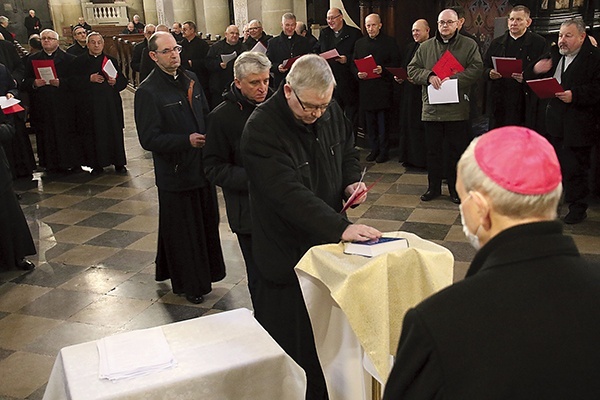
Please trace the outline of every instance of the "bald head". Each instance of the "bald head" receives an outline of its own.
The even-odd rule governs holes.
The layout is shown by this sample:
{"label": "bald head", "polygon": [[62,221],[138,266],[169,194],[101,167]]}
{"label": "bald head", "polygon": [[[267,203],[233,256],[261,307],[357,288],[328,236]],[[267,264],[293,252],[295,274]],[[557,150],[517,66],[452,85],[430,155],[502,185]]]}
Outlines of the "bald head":
{"label": "bald head", "polygon": [[428,22],[424,19],[419,19],[414,22],[412,29],[412,35],[415,42],[420,43],[424,42],[425,40],[429,39],[429,34],[430,30]]}
{"label": "bald head", "polygon": [[239,41],[240,34],[239,31],[238,27],[235,25],[231,25],[229,26],[228,26],[225,32],[225,39],[228,45],[236,45]]}

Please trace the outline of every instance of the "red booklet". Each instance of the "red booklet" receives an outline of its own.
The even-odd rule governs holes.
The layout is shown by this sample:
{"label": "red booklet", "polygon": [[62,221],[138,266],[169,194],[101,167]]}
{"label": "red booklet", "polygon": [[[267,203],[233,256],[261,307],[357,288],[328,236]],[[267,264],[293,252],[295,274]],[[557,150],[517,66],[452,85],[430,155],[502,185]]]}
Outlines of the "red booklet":
{"label": "red booklet", "polygon": [[366,79],[374,79],[381,78],[381,75],[374,73],[373,71],[377,66],[375,61],[372,55],[366,57],[361,59],[355,59],[354,62],[359,72],[363,72],[367,73]]}
{"label": "red booklet", "polygon": [[446,51],[433,67],[432,70],[440,79],[444,79],[452,76],[460,72],[464,71],[464,67],[460,63],[452,54],[448,49]]}
{"label": "red booklet", "polygon": [[32,60],[32,64],[34,72],[36,79],[43,79],[48,82],[50,79],[54,79],[58,78],[54,62],[53,60]]}
{"label": "red booklet", "polygon": [[320,56],[326,60],[335,59],[339,58],[340,56],[339,52],[335,48],[328,51],[326,51],[318,55]]}
{"label": "red booklet", "polygon": [[6,115],[12,114],[15,113],[22,111],[24,111],[24,108],[18,104],[15,104],[15,105],[5,108],[2,109],[2,112]]}
{"label": "red booklet", "polygon": [[407,80],[408,78],[407,72],[405,68],[401,67],[386,67],[386,71],[387,70],[394,76],[398,78],[403,80]]}
{"label": "red booklet", "polygon": [[287,59],[282,62],[284,70],[285,69],[290,69],[294,62],[302,56],[301,55]]}
{"label": "red booklet", "polygon": [[522,60],[514,58],[496,57],[492,57],[494,68],[497,72],[501,74],[503,78],[511,78],[513,73],[517,73],[518,74],[522,73]]}
{"label": "red booklet", "polygon": [[540,99],[553,98],[556,93],[564,92],[564,90],[555,78],[542,78],[544,79],[528,80],[526,82],[529,86],[536,94]]}

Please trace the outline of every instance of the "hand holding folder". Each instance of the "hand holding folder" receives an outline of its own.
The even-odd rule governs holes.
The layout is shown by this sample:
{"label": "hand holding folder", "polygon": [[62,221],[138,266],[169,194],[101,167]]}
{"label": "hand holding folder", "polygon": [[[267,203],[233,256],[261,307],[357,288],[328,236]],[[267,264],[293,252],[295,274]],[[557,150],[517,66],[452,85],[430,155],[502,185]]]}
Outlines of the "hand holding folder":
{"label": "hand holding folder", "polygon": [[446,51],[433,67],[432,70],[441,80],[452,76],[465,70],[464,68],[460,63],[452,54],[448,49]]}

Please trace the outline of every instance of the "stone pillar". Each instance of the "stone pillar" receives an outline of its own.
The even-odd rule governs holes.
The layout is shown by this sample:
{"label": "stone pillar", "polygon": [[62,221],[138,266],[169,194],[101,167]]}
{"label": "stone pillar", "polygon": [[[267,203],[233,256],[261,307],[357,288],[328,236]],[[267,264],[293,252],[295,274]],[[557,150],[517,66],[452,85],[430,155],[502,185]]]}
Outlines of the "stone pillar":
{"label": "stone pillar", "polygon": [[213,40],[216,34],[223,37],[226,27],[230,24],[229,13],[229,6],[227,0],[208,0],[204,2],[204,9],[206,29],[206,33],[211,33]]}
{"label": "stone pillar", "polygon": [[242,30],[243,26],[247,24],[251,18],[249,18],[249,13],[248,0],[233,0],[234,13],[234,17],[235,23],[240,29],[240,34],[242,34]]}
{"label": "stone pillar", "polygon": [[173,10],[174,20],[169,22],[171,27],[173,22],[178,22],[182,23],[188,20],[196,21],[196,14],[193,0],[178,0],[175,2],[173,2]]}
{"label": "stone pillar", "polygon": [[294,0],[262,0],[262,22],[264,31],[271,35],[276,36],[280,34],[282,30],[281,25],[281,18],[284,13],[289,12],[293,12],[294,8]]}
{"label": "stone pillar", "polygon": [[174,21],[174,9],[172,0],[156,0],[157,18],[157,24],[165,24],[170,27]]}
{"label": "stone pillar", "polygon": [[[144,17],[143,24],[151,23],[156,25],[158,20],[157,5],[157,0],[143,0],[143,19]],[[131,11],[130,9],[129,13],[131,19],[136,13]],[[138,13],[138,15],[142,16],[142,13]]]}
{"label": "stone pillar", "polygon": [[82,11],[80,0],[49,0],[48,2],[50,13],[53,23],[52,29],[56,31],[61,36],[63,27],[68,27],[77,23]]}

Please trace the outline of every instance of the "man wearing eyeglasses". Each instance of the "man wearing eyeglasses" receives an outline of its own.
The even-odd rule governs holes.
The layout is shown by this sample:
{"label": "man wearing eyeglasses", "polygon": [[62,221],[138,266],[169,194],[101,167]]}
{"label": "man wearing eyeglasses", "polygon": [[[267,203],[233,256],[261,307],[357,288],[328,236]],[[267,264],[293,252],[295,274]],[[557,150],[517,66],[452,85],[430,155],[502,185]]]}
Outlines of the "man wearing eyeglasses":
{"label": "man wearing eyeglasses", "polygon": [[87,52],[86,39],[86,30],[82,26],[76,25],[73,29],[72,34],[74,39],[74,43],[67,48],[66,52],[75,56],[76,57]]}
{"label": "man wearing eyeglasses", "polygon": [[[66,85],[70,72],[70,64],[76,57],[59,49],[58,33],[49,29],[44,29],[40,35],[43,50],[28,57],[22,87],[30,96],[30,122],[36,133],[37,151],[40,166],[45,168],[48,173],[63,171],[73,168],[78,168],[82,165],[79,158],[80,149],[76,142],[72,126],[72,109],[70,105],[72,101],[71,95],[68,91]],[[34,59],[46,62],[52,61],[54,65],[55,75],[53,79],[45,80],[34,70],[33,63]]]}
{"label": "man wearing eyeglasses", "polygon": [[262,24],[259,20],[253,20],[249,22],[247,29],[248,37],[244,40],[244,44],[249,51],[259,42],[267,48],[269,40],[273,38],[273,36],[268,34],[263,31]]}
{"label": "man wearing eyeglasses", "polygon": [[154,164],[156,184],[158,188],[159,214],[158,247],[156,261],[156,281],[171,280],[173,293],[184,297],[191,303],[198,304],[203,301],[203,296],[211,291],[211,283],[225,278],[225,267],[220,242],[219,229],[219,216],[216,192],[204,175],[202,156],[206,133],[205,117],[208,110],[206,99],[194,73],[181,68],[180,47],[169,32],[157,32],[150,38],[148,46],[149,54],[156,66],[138,88],[135,95],[135,120],[139,139],[143,148],[152,152]]}
{"label": "man wearing eyeglasses", "polygon": [[[446,175],[450,198],[453,203],[460,204],[460,199],[456,191],[456,163],[470,141],[468,126],[471,100],[468,95],[470,88],[481,76],[483,65],[477,43],[468,37],[458,34],[458,16],[455,10],[445,9],[438,15],[438,30],[435,36],[420,45],[407,68],[409,77],[417,84],[423,86],[423,102],[422,117],[425,127],[425,136],[427,151],[428,189],[420,198],[422,202],[430,201],[440,196],[442,192],[442,178]],[[432,86],[432,90],[440,90],[442,83],[449,79],[458,79],[458,102],[430,104],[428,94],[428,86]],[[446,51],[450,52],[465,70],[442,79],[431,70]],[[448,154],[444,154],[446,147]],[[446,164],[444,169],[444,159]]]}
{"label": "man wearing eyeglasses", "polygon": [[311,326],[294,267],[308,249],[320,244],[373,239],[381,236],[380,231],[365,225],[353,224],[341,210],[344,202],[356,189],[365,187],[360,180],[361,173],[351,125],[336,102],[332,100],[335,80],[327,61],[317,55],[305,55],[294,63],[284,83],[275,94],[256,109],[247,121],[241,140],[243,162],[248,176],[252,225],[253,252],[258,271],[253,299],[255,317],[288,354],[305,370],[307,377],[307,400],[322,400],[328,398],[325,382],[317,356]]}
{"label": "man wearing eyeglasses", "polygon": [[339,8],[331,8],[327,13],[327,22],[328,26],[321,30],[317,44],[318,48],[317,52],[322,53],[334,49],[340,54],[340,57],[333,60],[329,63],[337,83],[334,93],[334,97],[343,110],[346,116],[356,125],[358,113],[358,83],[351,70],[352,58],[356,41],[362,37],[362,32],[358,29],[347,24],[344,20],[342,12]]}

